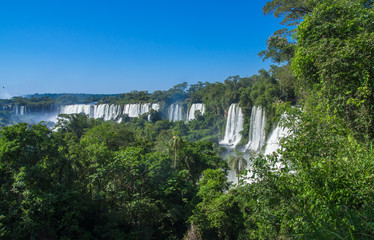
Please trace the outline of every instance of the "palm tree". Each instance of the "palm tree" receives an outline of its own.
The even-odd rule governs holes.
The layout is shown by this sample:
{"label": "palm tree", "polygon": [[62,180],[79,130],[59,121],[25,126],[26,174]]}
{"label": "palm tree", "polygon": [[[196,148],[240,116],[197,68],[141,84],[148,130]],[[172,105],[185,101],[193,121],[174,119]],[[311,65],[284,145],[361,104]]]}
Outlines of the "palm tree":
{"label": "palm tree", "polygon": [[234,170],[237,176],[239,183],[239,174],[246,168],[247,164],[247,162],[244,157],[242,152],[240,152],[237,150],[235,150],[235,154],[234,155],[230,155],[228,159],[228,164],[231,169]]}
{"label": "palm tree", "polygon": [[173,148],[174,152],[174,165],[173,163],[174,168],[176,168],[177,162],[177,151],[180,147],[182,143],[182,139],[178,136],[175,134],[174,134],[172,139],[169,142],[170,147]]}

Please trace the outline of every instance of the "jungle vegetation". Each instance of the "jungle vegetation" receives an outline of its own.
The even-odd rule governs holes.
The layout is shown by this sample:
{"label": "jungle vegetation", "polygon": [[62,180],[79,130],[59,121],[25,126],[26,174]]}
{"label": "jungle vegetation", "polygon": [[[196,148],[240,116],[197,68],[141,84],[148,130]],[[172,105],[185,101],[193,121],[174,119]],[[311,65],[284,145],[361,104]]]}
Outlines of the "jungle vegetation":
{"label": "jungle vegetation", "polygon": [[[374,16],[372,0],[270,0],[264,7],[264,13],[282,18],[285,27],[269,38],[266,49],[260,55],[279,64],[250,78],[230,77],[223,83],[199,83],[195,85],[180,84],[167,91],[148,92],[136,92],[101,98],[101,102],[124,103],[135,101],[171,103],[177,101],[185,103],[204,102],[210,113],[188,123],[179,122],[175,123],[155,118],[149,122],[142,118],[131,119],[120,123],[91,119],[82,114],[62,115],[54,132],[42,124],[30,126],[24,123],[4,127],[0,133],[0,239],[374,239],[374,152],[373,148],[374,130]],[[227,181],[228,164],[219,157],[219,148],[213,139],[209,139],[214,127],[223,126],[225,110],[233,102],[240,104],[246,114],[254,104],[272,109],[274,117],[287,110],[283,123],[293,133],[282,141],[282,148],[270,156],[254,156],[247,167],[251,173],[239,176],[239,184],[233,185]],[[293,103],[301,104],[302,109],[289,107]]]}

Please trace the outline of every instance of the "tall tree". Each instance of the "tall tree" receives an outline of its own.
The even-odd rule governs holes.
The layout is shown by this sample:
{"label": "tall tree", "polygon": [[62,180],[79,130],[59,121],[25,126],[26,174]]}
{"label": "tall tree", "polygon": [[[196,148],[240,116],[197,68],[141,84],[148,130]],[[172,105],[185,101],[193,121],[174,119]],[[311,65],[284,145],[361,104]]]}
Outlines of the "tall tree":
{"label": "tall tree", "polygon": [[259,53],[259,56],[263,58],[264,60],[270,58],[274,62],[278,64],[283,62],[289,63],[294,55],[295,50],[296,42],[291,40],[291,36],[294,30],[294,26],[300,23],[304,18],[304,16],[311,13],[316,5],[318,1],[314,0],[273,0],[267,2],[263,9],[263,14],[273,14],[274,17],[279,18],[283,18],[281,24],[290,27],[288,28],[284,28],[277,31],[271,36],[268,39],[266,43],[267,49]]}
{"label": "tall tree", "polygon": [[244,157],[244,153],[239,151],[236,149],[234,155],[230,155],[228,159],[228,164],[231,169],[235,171],[237,178],[239,184],[239,182],[240,174],[246,169],[247,163],[246,159]]}
{"label": "tall tree", "polygon": [[183,141],[175,132],[172,138],[169,142],[169,146],[172,148],[174,157],[173,166],[175,170],[177,166],[177,161],[178,151],[181,147],[183,143]]}

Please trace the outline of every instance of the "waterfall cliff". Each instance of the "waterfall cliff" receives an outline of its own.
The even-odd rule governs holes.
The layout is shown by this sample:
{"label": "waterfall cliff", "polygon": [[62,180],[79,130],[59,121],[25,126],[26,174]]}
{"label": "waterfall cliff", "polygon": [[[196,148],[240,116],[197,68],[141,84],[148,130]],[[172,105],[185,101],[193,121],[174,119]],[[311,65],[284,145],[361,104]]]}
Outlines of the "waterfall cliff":
{"label": "waterfall cliff", "polygon": [[168,117],[169,121],[184,121],[184,119],[183,108],[181,104],[171,104],[168,109]]}
{"label": "waterfall cliff", "polygon": [[254,152],[259,152],[261,149],[265,144],[265,135],[266,117],[264,109],[261,107],[253,106],[252,109],[251,114],[250,125],[249,136],[249,140],[245,148],[245,150],[256,151]]}
{"label": "waterfall cliff", "polygon": [[150,112],[151,110],[152,109],[156,111],[158,111],[159,107],[159,104],[144,103],[142,104],[126,104],[124,107],[123,114],[127,114],[130,118],[138,117],[143,114]]}
{"label": "waterfall cliff", "polygon": [[17,106],[16,109],[16,115],[25,115],[26,111],[26,106]]}
{"label": "waterfall cliff", "polygon": [[[285,127],[281,126],[281,125],[279,122],[276,127],[272,132],[266,143],[266,147],[265,150],[264,155],[268,155],[273,153],[274,152],[278,149],[280,145],[279,144],[280,139],[289,135],[289,129]],[[285,118],[285,114],[284,113],[281,117],[281,120]]]}
{"label": "waterfall cliff", "polygon": [[2,106],[2,110],[6,110],[11,111],[16,115],[26,115],[30,113],[30,109],[29,108],[25,106],[15,105],[4,105],[6,106]]}
{"label": "waterfall cliff", "polygon": [[227,121],[225,130],[225,134],[224,139],[219,143],[221,144],[233,148],[240,142],[241,138],[242,137],[240,133],[243,129],[244,118],[243,115],[242,111],[238,104],[232,104],[229,109],[227,117]]}
{"label": "waterfall cliff", "polygon": [[70,114],[83,113],[87,115],[92,118],[94,117],[94,111],[95,105],[87,104],[75,104],[73,105],[65,105],[60,107],[59,115],[60,114]]}
{"label": "waterfall cliff", "polygon": [[132,118],[134,117],[138,117],[143,114],[147,113],[151,111],[151,109],[158,111],[159,109],[159,104],[144,103],[142,104],[127,104],[122,107],[122,106],[114,104],[100,104],[96,105],[90,104],[78,104],[61,106],[59,113],[62,114],[68,114],[83,113],[87,115],[91,118],[100,118],[104,120],[116,120],[125,114]]}
{"label": "waterfall cliff", "polygon": [[205,111],[205,105],[202,103],[195,103],[193,104],[192,104],[188,113],[187,120],[187,121],[194,120],[195,118],[195,113],[198,109],[199,110],[201,115],[204,115]]}
{"label": "waterfall cliff", "polygon": [[117,105],[101,104],[97,105],[93,105],[93,112],[90,113],[89,116],[95,118],[95,119],[100,118],[107,121],[108,120],[113,120],[117,119],[118,115],[119,117],[121,113],[121,106]]}

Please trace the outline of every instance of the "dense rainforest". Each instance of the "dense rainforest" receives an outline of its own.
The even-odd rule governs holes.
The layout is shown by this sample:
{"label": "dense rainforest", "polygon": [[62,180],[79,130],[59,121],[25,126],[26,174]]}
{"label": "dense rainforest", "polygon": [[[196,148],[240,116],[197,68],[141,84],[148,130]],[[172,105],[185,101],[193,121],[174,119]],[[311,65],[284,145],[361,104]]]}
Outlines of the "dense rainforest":
{"label": "dense rainforest", "polygon": [[[264,13],[280,17],[285,28],[274,33],[267,41],[267,48],[258,55],[277,64],[249,78],[230,77],[222,83],[179,84],[166,91],[157,91],[152,93],[135,91],[111,96],[90,96],[81,102],[123,103],[156,102],[167,105],[177,102],[188,104],[203,102],[208,110],[190,122],[164,120],[154,112],[149,120],[145,117],[126,119],[120,122],[93,119],[83,114],[61,115],[54,129],[49,129],[43,123],[32,125],[24,123],[8,125],[6,111],[1,112],[3,127],[0,132],[0,239],[258,239],[374,239],[374,153],[373,149],[374,129],[374,16],[372,0],[271,0],[263,8]],[[238,150],[227,162],[219,156],[223,149],[217,143],[222,136],[227,108],[233,103],[239,103],[245,116],[250,116],[253,105],[265,107],[269,120],[267,124],[268,133],[284,111],[281,123],[293,133],[282,140],[282,148],[270,156],[252,155],[244,169],[243,156]],[[17,98],[1,104],[41,105],[58,104],[62,96],[37,96],[28,98]],[[238,184],[228,183],[227,174],[230,168],[238,173]],[[242,136],[248,134],[250,118],[246,118]],[[302,107],[289,107],[296,104]]]}

